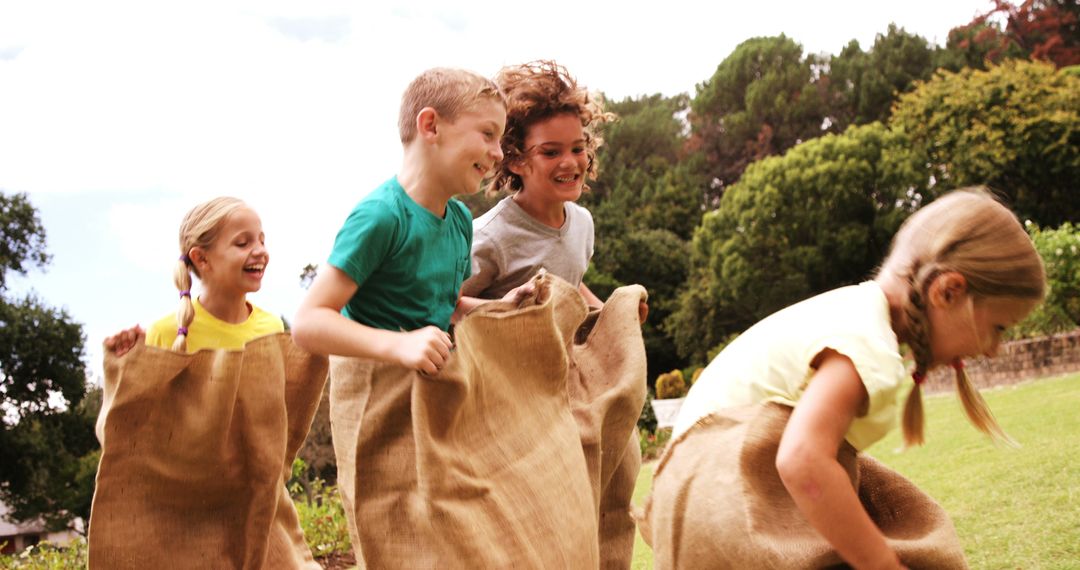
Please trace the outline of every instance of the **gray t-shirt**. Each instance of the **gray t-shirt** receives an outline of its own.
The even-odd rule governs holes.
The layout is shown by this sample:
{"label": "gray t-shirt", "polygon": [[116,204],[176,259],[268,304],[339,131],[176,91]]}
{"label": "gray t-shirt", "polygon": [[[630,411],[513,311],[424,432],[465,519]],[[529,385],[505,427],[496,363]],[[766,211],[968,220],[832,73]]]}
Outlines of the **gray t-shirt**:
{"label": "gray t-shirt", "polygon": [[505,198],[473,222],[472,275],[462,285],[462,295],[487,299],[498,299],[514,288],[524,283],[543,268],[576,287],[580,284],[593,253],[594,243],[594,227],[591,215],[588,210],[571,202],[564,203],[566,218],[562,228],[552,228],[531,217],[510,197]]}

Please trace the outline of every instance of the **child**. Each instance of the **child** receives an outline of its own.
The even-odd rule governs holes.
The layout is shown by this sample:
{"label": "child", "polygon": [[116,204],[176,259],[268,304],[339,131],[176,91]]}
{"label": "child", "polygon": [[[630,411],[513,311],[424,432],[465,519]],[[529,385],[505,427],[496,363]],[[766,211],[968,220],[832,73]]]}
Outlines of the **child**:
{"label": "child", "polygon": [[475,221],[473,226],[472,275],[462,286],[462,299],[456,317],[466,314],[485,300],[501,298],[513,289],[527,283],[541,268],[575,286],[592,308],[599,308],[603,304],[582,281],[593,252],[593,220],[588,210],[574,203],[588,187],[585,180],[596,176],[596,150],[602,142],[593,131],[594,127],[614,118],[577,83],[562,66],[550,61],[539,61],[502,69],[495,80],[507,97],[507,129],[501,141],[503,157],[491,186],[495,193],[504,190],[512,193]]}
{"label": "child", "polygon": [[[897,423],[897,395],[910,388],[904,411],[903,432],[908,445],[923,443],[920,385],[930,368],[953,364],[962,403],[973,424],[988,434],[1005,437],[959,363],[964,357],[995,354],[1003,331],[1025,317],[1043,298],[1046,286],[1043,265],[1022,225],[1010,211],[981,190],[951,192],[912,215],[896,235],[891,252],[874,280],[834,290],[790,306],[748,329],[715,358],[689,392],[674,428],[672,448],[659,470],[649,517],[656,519],[652,538],[659,557],[672,556],[687,544],[673,531],[672,521],[684,516],[687,528],[703,524],[702,533],[722,533],[748,523],[726,521],[688,505],[719,510],[725,495],[756,484],[743,482],[766,474],[746,470],[750,436],[744,449],[725,450],[703,434],[719,434],[738,406],[784,406],[791,418],[775,432],[780,439],[766,467],[790,497],[799,512],[774,519],[763,527],[759,518],[746,525],[755,537],[772,536],[791,541],[767,552],[754,550],[745,543],[716,546],[712,553],[719,558],[747,556],[763,565],[792,563],[790,556],[808,548],[793,537],[799,519],[810,523],[810,540],[827,540],[823,546],[856,568],[901,568],[897,551],[904,543],[887,543],[886,534],[875,525],[883,510],[865,508],[842,459],[846,449],[863,450],[882,438]],[[700,465],[695,469],[687,463],[697,449],[722,455],[710,470],[723,469],[725,461],[740,473],[735,480],[711,487]],[[910,346],[915,357],[914,387],[907,383],[900,343]],[[691,479],[706,497],[682,496],[675,500],[676,489],[688,489]],[[913,505],[901,504],[893,513],[908,509],[904,517],[913,517]],[[753,507],[729,516],[755,517]]]}
{"label": "child", "polygon": [[[198,205],[184,217],[179,234],[180,255],[173,277],[180,294],[180,310],[155,322],[146,334],[137,326],[106,339],[104,399],[96,430],[102,449],[89,528],[90,567],[194,566],[207,560],[232,560],[250,567],[319,568],[304,540],[297,513],[285,486],[290,467],[308,431],[325,382],[328,360],[296,349],[284,331],[282,320],[247,301],[247,294],[259,291],[269,259],[260,217],[238,198],[220,197]],[[198,276],[202,289],[196,297],[192,292],[191,272]],[[137,346],[145,335],[147,348]],[[170,537],[166,548],[159,537]]]}
{"label": "child", "polygon": [[469,253],[472,240],[471,214],[453,195],[475,193],[503,157],[499,144],[507,116],[502,94],[493,82],[471,72],[451,69],[431,69],[414,79],[403,96],[399,119],[400,138],[405,150],[401,171],[357,204],[338,234],[326,268],[318,274],[297,313],[293,333],[296,343],[311,352],[378,359],[433,374],[444,365],[452,346],[448,331],[461,283],[470,273]]}
{"label": "child", "polygon": [[[157,320],[145,335],[147,345],[193,353],[205,348],[241,349],[246,342],[255,338],[284,331],[283,323],[280,318],[261,309],[246,300],[246,294],[259,291],[269,257],[259,216],[241,200],[229,197],[220,197],[195,206],[183,219],[179,232],[180,254],[174,273],[174,281],[180,294],[180,306],[177,312]],[[105,340],[106,348],[121,357],[145,334],[137,325]],[[192,271],[199,279],[203,291],[195,298],[192,294]]]}

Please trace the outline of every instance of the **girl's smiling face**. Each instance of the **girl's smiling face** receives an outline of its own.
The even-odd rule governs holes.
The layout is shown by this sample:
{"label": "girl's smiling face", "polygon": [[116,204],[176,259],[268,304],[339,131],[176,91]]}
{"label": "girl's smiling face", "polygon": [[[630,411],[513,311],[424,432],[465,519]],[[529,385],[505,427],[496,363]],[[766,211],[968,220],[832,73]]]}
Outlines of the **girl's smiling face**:
{"label": "girl's smiling face", "polygon": [[579,116],[573,113],[563,113],[531,125],[524,140],[525,154],[521,161],[511,166],[510,170],[522,178],[523,190],[531,199],[550,203],[576,201],[581,194],[589,164],[585,135]]}
{"label": "girl's smiling face", "polygon": [[242,207],[231,213],[222,223],[221,229],[213,243],[207,248],[195,247],[189,255],[196,264],[200,280],[207,289],[217,289],[223,292],[244,294],[258,291],[270,256],[265,246],[265,238],[259,216],[250,208]]}

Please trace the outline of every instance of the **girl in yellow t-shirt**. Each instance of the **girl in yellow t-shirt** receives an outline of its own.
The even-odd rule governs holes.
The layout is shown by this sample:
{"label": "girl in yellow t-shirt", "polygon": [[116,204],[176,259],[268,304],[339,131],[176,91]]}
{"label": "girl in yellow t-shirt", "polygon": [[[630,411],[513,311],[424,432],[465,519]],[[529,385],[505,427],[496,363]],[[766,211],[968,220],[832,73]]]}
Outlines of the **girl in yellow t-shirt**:
{"label": "girl in yellow t-shirt", "polygon": [[[245,343],[258,337],[284,331],[282,320],[247,301],[245,295],[259,290],[269,257],[259,216],[241,200],[229,197],[219,197],[198,205],[188,212],[181,225],[179,234],[180,256],[174,272],[174,281],[180,293],[180,306],[177,313],[158,319],[146,333],[138,326],[125,330],[105,340],[106,348],[119,356],[125,354],[144,335],[147,345],[192,353],[205,348],[241,349]],[[199,278],[203,290],[197,297],[192,297],[192,272]]]}

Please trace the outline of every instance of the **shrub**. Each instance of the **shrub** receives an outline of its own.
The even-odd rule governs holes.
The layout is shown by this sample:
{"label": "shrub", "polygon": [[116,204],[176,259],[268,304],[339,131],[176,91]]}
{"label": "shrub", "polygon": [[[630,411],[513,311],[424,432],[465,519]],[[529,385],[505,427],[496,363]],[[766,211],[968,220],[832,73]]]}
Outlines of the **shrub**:
{"label": "shrub", "polygon": [[686,383],[681,370],[677,369],[659,376],[656,382],[656,387],[657,399],[670,399],[679,398],[685,396],[687,389]]}
{"label": "shrub", "polygon": [[667,428],[653,430],[639,429],[639,438],[642,460],[648,460],[658,458],[663,451],[671,437],[672,430]]}
{"label": "shrub", "polygon": [[[294,477],[288,488],[294,500],[301,526],[307,543],[316,558],[336,553],[347,553],[352,549],[345,512],[335,486],[326,484],[321,478],[316,477],[305,487]],[[306,467],[301,459],[297,459],[293,466],[294,475],[304,471]]]}
{"label": "shrub", "polygon": [[72,568],[87,568],[88,558],[87,545],[84,539],[78,538],[66,546],[57,546],[47,542],[31,546],[19,553],[11,555],[0,555],[0,568],[26,570],[64,570]]}

